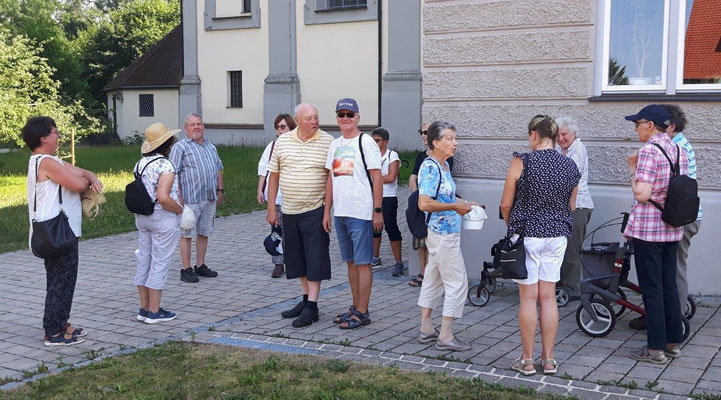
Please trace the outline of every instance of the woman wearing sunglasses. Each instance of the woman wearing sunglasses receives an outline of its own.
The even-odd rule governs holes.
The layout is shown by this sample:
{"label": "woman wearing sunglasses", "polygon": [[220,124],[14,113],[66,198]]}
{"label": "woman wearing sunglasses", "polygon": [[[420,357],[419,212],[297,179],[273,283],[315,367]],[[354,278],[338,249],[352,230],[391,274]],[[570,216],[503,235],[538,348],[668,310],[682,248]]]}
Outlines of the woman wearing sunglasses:
{"label": "woman wearing sunglasses", "polygon": [[[409,178],[409,187],[411,192],[418,190],[418,176],[420,168],[425,159],[431,155],[431,151],[428,147],[428,143],[427,138],[428,128],[430,124],[426,122],[422,126],[418,131],[422,139],[423,145],[423,149],[417,154],[413,169]],[[409,285],[413,287],[421,287],[423,280],[428,259],[428,252],[424,238],[419,238],[413,237],[412,242],[413,249],[418,251],[420,269],[420,273],[409,282]],[[451,156],[446,161],[449,166],[449,171],[453,171],[453,157]]]}
{"label": "woman wearing sunglasses", "polygon": [[[267,169],[275,144],[275,140],[267,145],[258,164],[258,173],[257,200],[259,204],[264,204],[267,200],[268,192],[267,181],[269,173]],[[288,113],[281,113],[275,118],[274,125],[277,137],[296,128],[296,124],[293,118]],[[272,256],[272,261],[275,266],[271,276],[273,278],[280,278],[284,273],[284,260],[282,254],[277,256]],[[278,220],[282,227],[282,214],[281,210],[282,196],[279,188],[276,200],[276,208],[278,215]]]}

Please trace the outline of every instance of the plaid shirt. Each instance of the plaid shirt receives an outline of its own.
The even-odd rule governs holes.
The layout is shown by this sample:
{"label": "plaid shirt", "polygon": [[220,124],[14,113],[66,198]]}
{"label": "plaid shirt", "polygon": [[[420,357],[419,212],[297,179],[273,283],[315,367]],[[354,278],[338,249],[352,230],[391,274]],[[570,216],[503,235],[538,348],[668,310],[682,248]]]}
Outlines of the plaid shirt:
{"label": "plaid shirt", "polygon": [[[635,177],[637,182],[649,183],[653,185],[651,199],[662,205],[665,204],[671,172],[669,162],[658,148],[652,144],[657,143],[662,146],[670,158],[675,162],[677,155],[678,149],[666,133],[657,133],[649,139],[645,145],[638,151],[638,162]],[[683,237],[684,227],[672,227],[661,220],[661,211],[648,201],[643,203],[635,202],[623,236],[631,237],[650,242],[673,242],[678,241]],[[679,162],[681,174],[686,175],[688,171],[688,160],[685,152],[681,151]]]}

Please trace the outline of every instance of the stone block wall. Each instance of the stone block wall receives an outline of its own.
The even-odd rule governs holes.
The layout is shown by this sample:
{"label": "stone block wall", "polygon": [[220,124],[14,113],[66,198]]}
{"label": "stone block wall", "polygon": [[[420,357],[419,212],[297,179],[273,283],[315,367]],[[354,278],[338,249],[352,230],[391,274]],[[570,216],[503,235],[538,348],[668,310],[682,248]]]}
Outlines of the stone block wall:
{"label": "stone block wall", "polygon": [[[596,211],[589,227],[598,226],[600,219],[630,209],[632,202],[626,162],[627,155],[641,146],[632,124],[622,117],[636,112],[649,102],[590,102],[593,95],[597,28],[596,22],[600,0],[424,0],[422,33],[423,121],[447,120],[456,125],[459,142],[454,173],[460,182],[459,189],[472,199],[486,203],[491,211],[497,209],[500,192],[513,151],[528,151],[527,124],[535,114],[571,115],[579,121],[581,138],[587,147],[589,156],[591,193],[596,201]],[[682,102],[689,120],[686,132],[696,150],[702,201],[705,211],[704,226],[691,247],[690,264],[698,270],[690,274],[692,293],[721,294],[721,275],[709,266],[719,255],[713,249],[712,239],[720,234],[721,215],[715,212],[721,204],[721,106],[718,102]],[[464,252],[471,277],[479,275],[473,266],[481,264],[467,258],[484,258],[487,249],[465,239]],[[717,277],[714,285],[703,280],[704,273]]]}

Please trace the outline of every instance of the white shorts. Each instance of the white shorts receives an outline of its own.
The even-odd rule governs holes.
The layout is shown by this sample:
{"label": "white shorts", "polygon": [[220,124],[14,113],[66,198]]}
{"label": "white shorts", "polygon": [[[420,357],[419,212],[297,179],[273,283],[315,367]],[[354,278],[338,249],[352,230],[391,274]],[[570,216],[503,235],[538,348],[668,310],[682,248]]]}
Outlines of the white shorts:
{"label": "white shorts", "polygon": [[525,264],[528,272],[528,278],[523,280],[514,279],[513,281],[519,284],[526,285],[536,284],[539,280],[547,282],[558,282],[567,244],[567,237],[541,238],[524,237],[524,244],[526,255],[526,260]]}

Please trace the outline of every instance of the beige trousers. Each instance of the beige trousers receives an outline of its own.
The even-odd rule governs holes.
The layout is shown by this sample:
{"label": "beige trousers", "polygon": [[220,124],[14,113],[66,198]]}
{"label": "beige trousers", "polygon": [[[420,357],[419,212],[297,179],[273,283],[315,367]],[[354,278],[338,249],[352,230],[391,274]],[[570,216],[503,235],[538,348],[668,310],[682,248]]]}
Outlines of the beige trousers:
{"label": "beige trousers", "polygon": [[468,289],[468,280],[464,261],[460,246],[460,233],[442,235],[429,231],[426,240],[429,256],[418,302],[419,306],[432,309],[439,301],[441,296],[445,295],[443,303],[443,317],[461,318]]}

